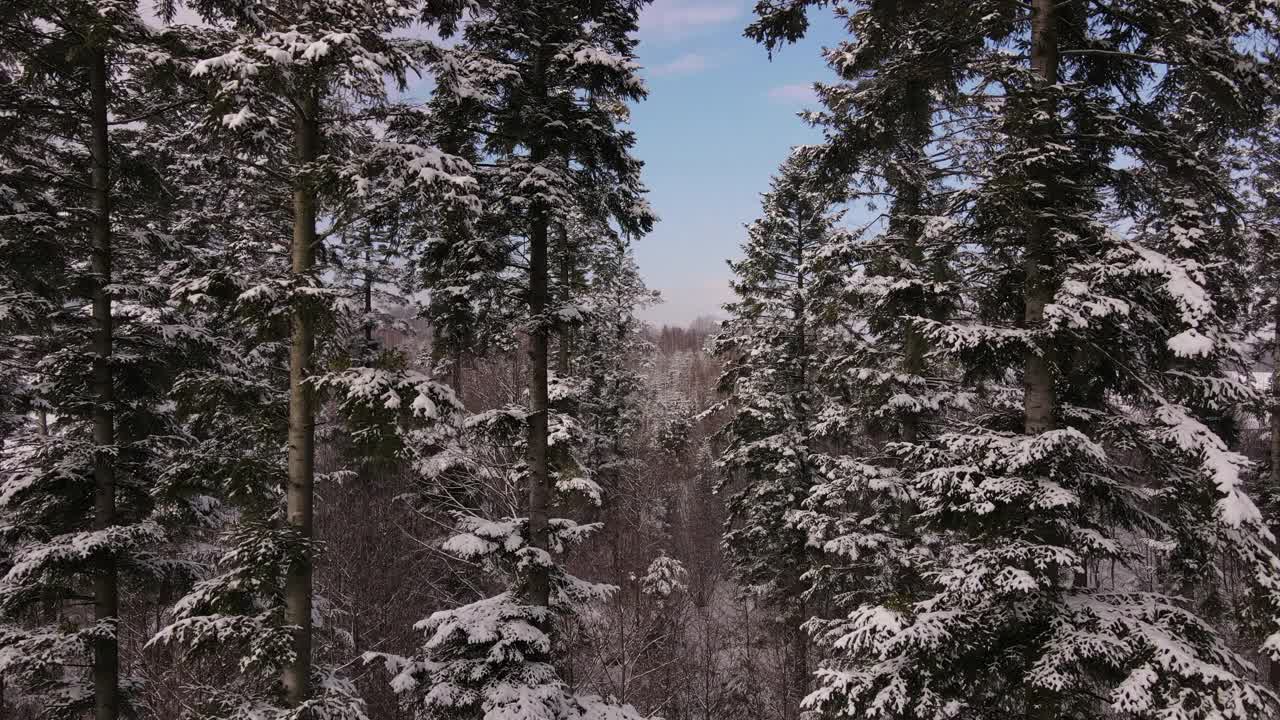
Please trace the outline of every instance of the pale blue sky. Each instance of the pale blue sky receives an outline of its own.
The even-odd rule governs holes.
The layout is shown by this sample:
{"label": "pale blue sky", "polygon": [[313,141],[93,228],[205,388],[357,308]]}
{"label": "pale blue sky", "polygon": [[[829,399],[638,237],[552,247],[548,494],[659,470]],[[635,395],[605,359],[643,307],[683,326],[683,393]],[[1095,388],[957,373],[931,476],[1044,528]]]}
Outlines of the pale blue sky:
{"label": "pale blue sky", "polygon": [[760,194],[792,145],[816,141],[818,133],[795,116],[798,111],[813,104],[811,84],[832,77],[821,56],[821,47],[834,44],[841,33],[829,12],[815,11],[809,39],[785,48],[770,61],[764,48],[741,35],[751,18],[754,0],[656,0],[642,15],[639,53],[650,92],[649,99],[634,108],[632,126],[638,137],[637,155],[646,163],[644,178],[651,190],[650,201],[662,219],[653,233],[637,242],[636,255],[647,284],[663,293],[666,302],[642,313],[647,321],[683,324],[705,314],[718,314],[720,304],[729,298],[727,258],[737,256],[745,225],[758,214]]}

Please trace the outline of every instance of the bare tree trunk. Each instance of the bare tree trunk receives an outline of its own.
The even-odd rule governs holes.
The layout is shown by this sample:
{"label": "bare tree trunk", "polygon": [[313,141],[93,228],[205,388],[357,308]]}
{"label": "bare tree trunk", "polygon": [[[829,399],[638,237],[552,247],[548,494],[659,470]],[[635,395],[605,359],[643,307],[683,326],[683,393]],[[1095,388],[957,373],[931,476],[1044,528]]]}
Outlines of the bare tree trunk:
{"label": "bare tree trunk", "polygon": [[[112,356],[113,352],[112,303],[108,288],[112,278],[112,248],[108,120],[107,111],[107,68],[105,54],[101,48],[91,48],[89,61],[92,137],[92,180],[94,215],[91,262],[93,275],[92,316],[95,329],[93,344],[93,390],[95,397],[93,420],[95,501],[94,530],[105,531],[115,523],[114,424]],[[94,585],[95,621],[110,626],[112,631],[94,640],[94,668],[95,720],[116,720],[119,709],[118,686],[119,647],[118,642],[118,587],[117,568],[113,559],[102,559],[95,570]]]}
{"label": "bare tree trunk", "polygon": [[[302,538],[311,539],[313,531],[314,437],[314,392],[308,381],[313,369],[314,320],[310,311],[296,305],[292,313],[292,336],[290,354],[290,394],[288,440],[288,475],[286,493],[286,521]],[[295,150],[300,175],[294,189],[294,229],[291,249],[292,273],[299,275],[310,273],[314,266],[317,240],[315,194],[306,172],[318,153],[318,100],[314,90],[308,89],[296,119]],[[283,670],[282,679],[290,705],[297,706],[310,698],[312,585],[312,559],[308,551],[291,562],[286,578],[285,621],[295,628],[293,639],[294,660]]]}

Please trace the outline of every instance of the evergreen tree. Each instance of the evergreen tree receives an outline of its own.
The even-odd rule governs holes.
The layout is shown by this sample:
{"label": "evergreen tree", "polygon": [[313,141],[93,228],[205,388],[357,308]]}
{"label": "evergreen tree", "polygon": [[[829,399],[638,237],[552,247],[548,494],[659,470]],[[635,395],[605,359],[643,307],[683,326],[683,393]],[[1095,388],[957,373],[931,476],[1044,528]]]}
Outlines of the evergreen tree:
{"label": "evergreen tree", "polygon": [[[967,251],[954,260],[967,292],[949,316],[906,319],[922,327],[938,361],[956,364],[974,407],[919,442],[894,443],[913,535],[938,538],[940,550],[892,557],[913,583],[886,587],[839,620],[816,625],[836,653],[810,702],[838,715],[862,717],[994,717],[1012,712],[1040,717],[1092,717],[1107,710],[1142,717],[1246,717],[1275,711],[1275,697],[1251,680],[1252,669],[1212,625],[1220,616],[1220,589],[1205,572],[1213,558],[1230,558],[1251,568],[1253,609],[1235,609],[1273,634],[1277,615],[1274,567],[1261,517],[1240,486],[1246,460],[1228,450],[1232,430],[1223,410],[1253,393],[1232,375],[1241,366],[1235,334],[1237,282],[1227,258],[1241,248],[1239,205],[1221,158],[1229,139],[1257,124],[1267,92],[1266,65],[1236,40],[1267,25],[1254,5],[1186,3],[1118,9],[1107,3],[1034,2],[1028,7],[970,2],[968,23],[934,25],[928,18],[954,18],[951,3],[919,3],[911,25],[928,32],[910,47],[968,48],[964,53],[906,57],[925,77],[938,57],[951,65],[944,75],[962,79],[935,120],[928,147],[950,160],[955,191],[940,241]],[[760,3],[765,21],[781,18],[781,37],[804,31],[803,3]],[[1159,588],[1139,585],[1145,546],[1158,549],[1163,569]],[[842,3],[839,10],[854,26],[878,15],[875,3]],[[841,519],[857,544],[874,518],[857,507]],[[884,56],[867,71],[901,73],[896,56]],[[873,76],[857,100],[879,101]],[[1109,578],[1097,571],[1105,565],[1127,569]]]}
{"label": "evergreen tree", "polygon": [[171,45],[142,22],[134,2],[61,4],[34,2],[13,6],[0,47],[5,132],[3,210],[4,268],[7,370],[17,387],[6,399],[9,412],[31,412],[38,421],[8,416],[3,462],[4,539],[11,556],[0,591],[4,675],[51,716],[79,716],[90,707],[100,720],[131,712],[136,679],[120,676],[122,580],[145,602],[190,576],[189,568],[169,554],[166,508],[184,505],[182,498],[167,498],[155,482],[180,428],[167,399],[174,370],[205,346],[199,331],[184,325],[168,301],[167,275],[184,254],[164,230],[163,160],[153,155],[154,120],[171,110],[173,81]]}
{"label": "evergreen tree", "polygon": [[[579,339],[574,374],[583,386],[581,411],[584,433],[579,452],[608,495],[635,460],[627,444],[638,423],[638,396],[642,382],[638,368],[640,357],[649,347],[640,337],[641,324],[635,314],[637,310],[656,301],[657,294],[646,287],[626,241],[601,228],[598,233],[581,236],[577,252],[584,261],[584,288],[577,293],[582,316],[574,330]],[[592,248],[585,240],[603,238]],[[568,357],[567,347],[561,347],[562,353]]]}
{"label": "evergreen tree", "polygon": [[830,311],[830,290],[819,279],[830,276],[825,265],[839,262],[841,235],[835,228],[839,215],[796,155],[787,161],[763,198],[763,216],[749,227],[742,260],[729,263],[735,275],[732,286],[739,299],[724,307],[730,316],[714,345],[727,364],[719,383],[729,415],[723,431],[724,446],[718,463],[725,476],[719,489],[731,489],[725,547],[743,584],[759,592],[766,602],[781,611],[792,640],[792,692],[796,709],[809,686],[807,637],[800,626],[809,618],[806,573],[810,565],[807,535],[790,524],[790,518],[820,479],[832,459],[820,426],[828,419],[822,370],[844,346],[838,314]]}
{"label": "evergreen tree", "polygon": [[[825,551],[809,571],[811,584],[827,589],[837,607],[855,607],[868,598],[888,595],[909,596],[917,578],[894,558],[927,552],[935,536],[919,534],[902,521],[912,513],[909,493],[887,444],[923,442],[937,430],[943,415],[967,404],[970,395],[954,388],[954,367],[933,350],[924,323],[943,320],[955,310],[961,289],[954,276],[955,241],[945,232],[960,156],[952,145],[937,143],[934,128],[962,110],[963,63],[983,48],[983,35],[956,39],[946,31],[953,23],[976,23],[981,9],[969,3],[938,4],[926,13],[917,2],[868,2],[834,6],[849,36],[824,54],[839,80],[816,85],[823,109],[806,117],[824,132],[824,142],[803,149],[824,191],[873,214],[873,220],[830,251],[821,281],[831,295],[833,316],[843,319],[850,336],[843,351],[833,354],[821,371],[828,383],[822,435],[837,448],[838,462],[831,462],[802,509],[788,520]],[[757,19],[746,33],[773,51],[807,31],[807,7],[821,3],[759,3]]]}
{"label": "evergreen tree", "polygon": [[[537,0],[473,7],[458,44],[439,60],[436,112],[452,120],[448,144],[464,156],[485,158],[490,166],[480,177],[480,193],[489,203],[489,212],[467,231],[437,249],[438,270],[428,276],[440,297],[433,312],[448,338],[471,338],[475,329],[459,326],[492,299],[490,318],[506,322],[506,332],[521,330],[528,336],[528,405],[503,408],[465,420],[462,439],[440,443],[446,450],[431,467],[432,479],[444,479],[448,469],[459,469],[487,485],[497,485],[510,501],[497,504],[508,516],[490,520],[475,503],[459,515],[459,535],[445,544],[446,550],[494,569],[508,590],[463,607],[438,613],[420,624],[429,637],[421,658],[398,662],[398,688],[411,692],[418,714],[433,717],[629,717],[632,711],[572,693],[555,669],[551,626],[556,617],[604,597],[610,588],[573,578],[554,558],[595,528],[551,516],[558,495],[580,494],[599,504],[600,490],[580,455],[582,387],[563,373],[570,361],[563,326],[582,320],[578,259],[589,256],[569,226],[580,218],[590,238],[611,224],[630,236],[646,231],[653,221],[638,177],[641,164],[629,155],[635,139],[619,126],[626,120],[626,102],[642,98],[645,90],[635,73],[633,34],[642,2],[546,2]],[[477,461],[484,448],[517,438],[523,462],[507,454],[498,471]],[[552,374],[551,338],[562,337],[559,373]]]}
{"label": "evergreen tree", "polygon": [[[220,274],[189,280],[185,287],[233,327],[248,328],[247,337],[224,347],[242,353],[190,380],[188,389],[209,388],[197,410],[204,423],[194,441],[204,454],[182,466],[190,474],[214,472],[216,490],[240,510],[218,569],[176,605],[176,620],[155,638],[219,655],[230,648],[239,655],[240,674],[229,687],[209,687],[197,703],[217,717],[362,717],[364,708],[350,683],[314,663],[312,569],[319,547],[311,532],[315,486],[315,433],[322,398],[331,397],[340,413],[362,425],[356,435],[378,446],[374,434],[398,435],[404,421],[434,421],[436,409],[454,402],[449,392],[421,374],[364,365],[365,348],[356,348],[357,362],[331,363],[352,353],[351,336],[363,332],[367,314],[353,302],[351,287],[325,287],[325,238],[359,231],[382,218],[385,195],[393,188],[411,197],[445,186],[466,189],[468,164],[428,147],[373,141],[364,123],[386,111],[386,81],[404,84],[406,72],[422,59],[424,43],[393,40],[390,33],[411,23],[423,8],[415,2],[352,2],[202,3],[196,6],[212,29],[198,28],[215,50],[189,67],[198,84],[206,78],[213,109],[189,133],[200,148],[220,149],[254,181],[269,185],[262,198],[251,197],[255,184],[237,187],[230,201],[260,217],[266,233],[256,238],[231,230],[215,237],[210,253],[234,254],[243,262],[256,254],[268,261],[233,278]],[[281,325],[288,327],[290,380],[283,395],[264,365],[279,360]],[[223,425],[241,414],[252,415],[255,433],[235,433]],[[291,236],[288,264],[270,247],[285,227]],[[287,436],[288,458],[283,472],[267,453]],[[287,426],[268,404],[287,400]],[[197,201],[189,212],[211,209]],[[206,284],[221,294],[200,292]]]}
{"label": "evergreen tree", "polygon": [[[1280,498],[1280,366],[1276,361],[1280,351],[1280,219],[1280,200],[1276,180],[1280,165],[1277,127],[1273,119],[1260,129],[1257,135],[1238,145],[1238,165],[1249,172],[1241,174],[1243,189],[1249,194],[1251,215],[1242,229],[1247,233],[1250,283],[1240,292],[1249,307],[1244,319],[1245,329],[1251,336],[1255,368],[1271,368],[1265,380],[1256,371],[1253,375],[1254,383],[1267,386],[1263,405],[1243,408],[1245,420],[1259,417],[1267,430],[1265,440],[1267,463],[1259,473],[1254,491],[1259,498],[1271,531],[1277,532],[1275,509]],[[1269,679],[1273,688],[1280,685],[1280,662],[1272,660],[1269,665]],[[1248,447],[1248,438],[1242,431],[1242,445]]]}
{"label": "evergreen tree", "polygon": [[[922,4],[912,1],[836,5],[849,37],[824,54],[840,81],[817,84],[822,110],[809,116],[809,121],[824,131],[824,143],[804,148],[826,191],[876,209],[882,201],[888,206],[875,224],[881,231],[856,240],[847,251],[859,281],[834,284],[874,340],[858,347],[864,354],[843,371],[859,388],[863,429],[868,436],[914,442],[929,419],[946,400],[937,382],[940,371],[928,367],[930,345],[921,325],[911,318],[939,320],[946,316],[956,296],[949,260],[955,249],[936,233],[946,221],[949,197],[947,182],[958,169],[958,157],[946,147],[935,144],[934,124],[961,110],[958,96],[965,66],[982,48],[982,35],[957,40],[946,33],[950,25],[977,23],[979,7],[966,2],[937,4],[926,9]],[[806,6],[823,3],[759,3],[757,20],[746,32],[774,52],[783,43],[797,40],[807,27]]]}

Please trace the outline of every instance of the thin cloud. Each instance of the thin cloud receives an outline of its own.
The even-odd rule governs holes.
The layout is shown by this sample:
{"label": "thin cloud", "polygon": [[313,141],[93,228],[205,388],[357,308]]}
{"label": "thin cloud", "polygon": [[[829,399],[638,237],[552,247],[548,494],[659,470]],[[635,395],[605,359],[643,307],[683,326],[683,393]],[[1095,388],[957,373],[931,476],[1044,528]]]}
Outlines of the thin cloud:
{"label": "thin cloud", "polygon": [[741,4],[722,0],[711,1],[705,0],[656,0],[643,11],[640,20],[640,33],[653,37],[664,38],[676,38],[706,27],[721,24],[738,18],[742,11]]}
{"label": "thin cloud", "polygon": [[649,68],[649,74],[654,77],[686,75],[699,73],[706,70],[712,66],[711,61],[706,56],[696,53],[687,53],[667,62]]}
{"label": "thin cloud", "polygon": [[802,104],[814,102],[818,99],[813,85],[808,83],[797,83],[778,86],[768,89],[767,96],[771,101],[782,104]]}

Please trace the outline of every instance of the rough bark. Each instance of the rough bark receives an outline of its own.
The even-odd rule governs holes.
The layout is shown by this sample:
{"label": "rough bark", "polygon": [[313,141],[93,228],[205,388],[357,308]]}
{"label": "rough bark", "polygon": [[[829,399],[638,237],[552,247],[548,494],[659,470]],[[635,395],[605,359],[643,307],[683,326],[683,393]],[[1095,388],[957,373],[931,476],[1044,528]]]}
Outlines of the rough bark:
{"label": "rough bark", "polygon": [[[1053,229],[1046,215],[1052,208],[1053,199],[1051,190],[1053,178],[1042,178],[1041,186],[1045,195],[1036,201],[1025,248],[1024,321],[1026,330],[1033,332],[1045,329],[1045,309],[1053,297],[1051,264],[1053,260],[1051,242]],[[1055,403],[1051,356],[1047,347],[1038,347],[1033,341],[1024,353],[1024,432],[1032,436],[1054,429],[1054,407]],[[1057,83],[1059,57],[1054,6],[1057,0],[1032,0],[1031,37],[1031,66],[1042,87]],[[1047,720],[1058,716],[1056,701],[1052,692],[1037,688],[1027,687],[1027,716]],[[1037,119],[1031,131],[1038,134],[1046,132]],[[1058,568],[1052,566],[1046,571],[1051,578],[1057,576]],[[1051,105],[1037,110],[1057,112]]]}
{"label": "rough bark", "polygon": [[371,231],[365,229],[364,238],[363,301],[364,319],[363,324],[365,361],[372,363],[375,346],[374,341],[374,325],[372,313],[373,305],[373,290],[374,278],[372,268],[372,260],[373,240]]}
{"label": "rough bark", "polygon": [[[93,415],[95,506],[93,528],[102,532],[115,524],[116,505],[115,496],[114,449],[115,442],[112,358],[113,350],[112,303],[108,288],[112,277],[112,244],[106,58],[102,48],[89,50],[89,75],[91,99],[93,220],[91,263],[93,278],[92,302],[93,338],[92,382],[95,399]],[[118,584],[115,559],[108,557],[98,561],[93,580],[95,621],[99,624],[110,624],[112,631],[95,639],[93,677],[95,700],[95,720],[115,720],[119,714]]]}
{"label": "rough bark", "polygon": [[[807,310],[808,306],[806,257],[807,231],[803,209],[797,216],[794,255],[796,286],[792,310],[795,336],[796,384],[792,397],[797,403],[795,413],[798,426],[805,429],[808,425],[808,394],[810,351],[808,340]],[[799,718],[802,711],[800,704],[809,691],[808,640],[804,625],[808,618],[806,605],[803,596],[808,584],[800,577],[792,578],[792,591],[797,599],[796,612],[791,629],[792,672],[789,679],[790,695],[787,711],[789,716]],[[805,458],[799,467],[796,492],[798,497],[805,497],[810,493],[812,484]],[[803,545],[800,549],[801,568],[807,565],[808,547]]]}
{"label": "rough bark", "polygon": [[[917,267],[922,267],[924,257],[921,245],[922,227],[919,219],[924,195],[920,177],[898,176],[894,181],[897,199],[895,214],[898,218],[895,235],[901,246],[902,254]],[[912,83],[906,90],[906,110],[909,114],[908,143],[913,155],[912,163],[924,156],[924,148],[930,136],[931,112],[927,93],[920,83]],[[902,369],[907,375],[920,376],[924,371],[928,343],[923,331],[914,323],[906,323],[904,327]],[[901,441],[915,443],[919,437],[920,418],[917,412],[903,414],[901,421]]]}
{"label": "rough bark", "polygon": [[[571,285],[574,260],[570,251],[567,230],[564,224],[559,224],[559,261],[558,265],[562,307],[567,307],[571,299]],[[557,350],[556,373],[562,378],[568,377],[570,369],[571,346],[572,340],[572,328],[566,323],[562,323],[559,330],[559,341]]]}
{"label": "rough bark", "polygon": [[[308,307],[295,304],[292,313],[292,332],[290,354],[290,385],[286,503],[286,523],[304,539],[311,539],[313,530],[314,440],[315,394],[308,381],[313,369],[314,319]],[[295,120],[295,152],[300,174],[293,192],[294,216],[291,249],[292,271],[295,275],[309,274],[314,267],[317,239],[315,193],[305,173],[307,165],[317,159],[319,138],[317,97],[308,89]],[[286,573],[285,621],[296,628],[293,637],[294,660],[283,670],[282,679],[290,705],[299,705],[310,697],[312,584],[312,559],[309,550],[294,558]]]}
{"label": "rough bark", "polygon": [[[536,323],[529,344],[529,380],[530,414],[528,424],[529,502],[529,530],[531,546],[545,552],[549,549],[548,516],[551,493],[548,460],[548,423],[549,405],[548,388],[549,332],[545,316],[548,304],[548,221],[545,211],[538,210],[532,219],[529,240],[530,249],[529,310]],[[550,599],[549,573],[545,568],[535,567],[530,571],[528,582],[529,603],[547,607]]]}
{"label": "rough bark", "polygon": [[[1025,256],[1025,306],[1024,319],[1026,330],[1033,331],[1043,329],[1045,307],[1052,299],[1052,289],[1045,265],[1053,261],[1050,245],[1052,229],[1044,214],[1051,199],[1045,197],[1042,208],[1031,221]],[[1053,429],[1054,393],[1051,361],[1047,348],[1027,349],[1024,358],[1024,395],[1025,433],[1037,434]],[[1032,0],[1031,67],[1044,86],[1057,83],[1059,58],[1054,13],[1054,0]]]}
{"label": "rough bark", "polygon": [[[548,390],[550,329],[546,315],[550,299],[548,249],[550,222],[549,209],[539,202],[531,210],[528,236],[529,248],[528,303],[530,316],[534,321],[534,329],[529,340],[528,388],[530,403],[527,456],[529,468],[529,544],[533,548],[549,554],[549,509],[552,497],[549,468],[549,395]],[[550,569],[536,565],[529,572],[526,591],[530,605],[546,607],[550,605]],[[545,47],[534,55],[529,100],[540,105],[547,96],[545,77],[548,59]],[[530,160],[537,165],[548,159],[548,148],[539,141],[531,145]]]}
{"label": "rough bark", "polygon": [[[1275,337],[1272,353],[1272,363],[1270,425],[1270,483],[1273,492],[1280,492],[1280,278],[1274,286],[1273,309],[1273,326]],[[1280,662],[1272,660],[1269,664],[1269,678],[1273,687],[1280,689]],[[1280,268],[1276,271],[1280,275]]]}

